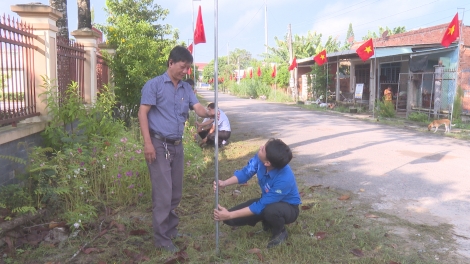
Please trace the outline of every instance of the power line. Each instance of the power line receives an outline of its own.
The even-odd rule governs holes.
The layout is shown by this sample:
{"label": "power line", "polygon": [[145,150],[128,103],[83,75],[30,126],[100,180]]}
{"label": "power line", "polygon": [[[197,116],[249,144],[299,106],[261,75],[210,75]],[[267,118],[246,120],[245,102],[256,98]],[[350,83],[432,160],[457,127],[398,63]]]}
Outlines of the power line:
{"label": "power line", "polygon": [[244,25],[240,31],[231,38],[228,42],[230,42],[244,30],[256,16],[263,8],[264,6],[264,2],[263,4],[260,8],[248,22],[248,23]]}
{"label": "power line", "polygon": [[[363,8],[365,5],[363,5],[355,9],[350,10],[346,11],[344,10],[370,0],[365,0],[363,1],[347,7],[342,10],[328,14],[328,15],[316,17],[315,20],[308,20],[301,22],[293,24],[294,25],[299,25],[307,23],[320,19],[325,18],[327,19],[336,17],[352,11]],[[367,5],[380,1],[381,0],[377,0],[373,2],[368,4]],[[344,12],[339,14],[334,14],[341,11],[345,11],[346,12]],[[331,14],[333,14],[335,15],[331,15]]]}

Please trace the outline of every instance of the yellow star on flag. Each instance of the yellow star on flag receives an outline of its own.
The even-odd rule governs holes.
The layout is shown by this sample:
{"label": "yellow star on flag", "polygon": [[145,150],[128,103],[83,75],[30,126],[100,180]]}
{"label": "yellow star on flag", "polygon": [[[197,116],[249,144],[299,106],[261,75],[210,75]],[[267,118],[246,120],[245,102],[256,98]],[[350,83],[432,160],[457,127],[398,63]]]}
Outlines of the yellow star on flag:
{"label": "yellow star on flag", "polygon": [[323,60],[325,59],[325,56],[323,54],[319,57]]}
{"label": "yellow star on flag", "polygon": [[368,53],[372,52],[371,47],[372,46],[367,46],[364,51]]}
{"label": "yellow star on flag", "polygon": [[452,25],[452,27],[449,27],[448,30],[448,35],[453,35],[455,29],[455,25]]}

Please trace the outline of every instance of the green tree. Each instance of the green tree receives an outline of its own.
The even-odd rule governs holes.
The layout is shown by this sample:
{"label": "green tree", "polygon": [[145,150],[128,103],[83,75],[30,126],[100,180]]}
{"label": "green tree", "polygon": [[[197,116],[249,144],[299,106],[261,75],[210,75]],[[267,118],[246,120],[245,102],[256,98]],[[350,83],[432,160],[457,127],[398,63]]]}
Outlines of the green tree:
{"label": "green tree", "polygon": [[354,41],[354,34],[352,26],[352,23],[350,23],[348,29],[345,40],[344,44],[341,48],[341,50],[346,50],[350,49],[351,46]]}
{"label": "green tree", "polygon": [[[176,45],[178,36],[177,32],[171,30],[171,26],[156,24],[159,20],[164,20],[169,11],[156,4],[151,0],[108,0],[106,10],[109,14],[106,25],[100,27],[107,36],[107,44],[116,49],[114,56],[110,58],[110,67],[113,73],[115,88],[116,99],[122,105],[119,109],[121,118],[129,125],[131,118],[137,116],[142,88],[146,81],[165,72],[167,68],[167,60],[170,50]],[[171,38],[164,38],[171,35]]]}
{"label": "green tree", "polygon": [[369,30],[366,36],[363,37],[362,40],[367,40],[371,38],[374,39],[382,37],[382,34],[386,31],[389,33],[386,35],[390,36],[395,34],[404,33],[406,32],[405,26],[401,27],[396,27],[392,29],[391,30],[388,26],[384,28],[379,26],[379,28],[378,33],[374,32]]}
{"label": "green tree", "polygon": [[312,71],[311,73],[313,77],[312,84],[312,96],[319,98],[322,94],[324,99],[326,96],[326,90],[327,86],[332,86],[333,84],[333,77],[335,77],[331,75],[327,76],[326,67],[325,65],[320,66],[316,65],[312,67]]}

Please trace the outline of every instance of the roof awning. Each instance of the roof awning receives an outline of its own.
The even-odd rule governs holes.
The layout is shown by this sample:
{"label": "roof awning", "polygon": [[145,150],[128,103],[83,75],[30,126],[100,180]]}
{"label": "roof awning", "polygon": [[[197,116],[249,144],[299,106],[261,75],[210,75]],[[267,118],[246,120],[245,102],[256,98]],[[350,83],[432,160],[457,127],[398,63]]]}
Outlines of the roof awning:
{"label": "roof awning", "polygon": [[379,58],[383,57],[387,57],[391,56],[400,55],[410,54],[413,53],[411,47],[388,47],[386,48],[377,48],[375,49],[375,53],[373,57]]}
{"label": "roof awning", "polygon": [[[395,47],[383,47],[375,48],[375,54],[371,59],[375,58],[379,58],[388,57],[399,55],[410,55],[410,57],[430,54],[442,52],[448,50],[452,50],[456,48],[456,45],[451,45],[450,47],[426,48],[427,49],[416,50],[416,47],[409,46]],[[355,50],[345,50],[331,53],[327,53],[327,58],[332,58],[336,57],[339,59],[348,59],[359,58]],[[304,67],[313,66],[315,62],[312,57],[296,60],[300,67]]]}

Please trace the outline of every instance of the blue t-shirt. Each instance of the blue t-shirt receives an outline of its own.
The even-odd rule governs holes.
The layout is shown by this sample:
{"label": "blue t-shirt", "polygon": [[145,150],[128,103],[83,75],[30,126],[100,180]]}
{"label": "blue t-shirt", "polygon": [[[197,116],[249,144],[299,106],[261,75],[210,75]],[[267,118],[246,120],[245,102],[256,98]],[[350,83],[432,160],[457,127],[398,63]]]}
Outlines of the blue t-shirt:
{"label": "blue t-shirt", "polygon": [[238,179],[238,183],[241,184],[245,183],[257,173],[258,183],[262,193],[260,200],[250,205],[249,208],[252,213],[259,215],[268,204],[279,202],[285,202],[293,205],[297,205],[301,204],[301,200],[294,175],[289,165],[287,165],[281,169],[273,169],[267,173],[266,171],[266,167],[256,154],[243,169],[235,171],[234,174]]}
{"label": "blue t-shirt", "polygon": [[176,88],[175,88],[167,72],[150,80],[146,83],[142,89],[141,105],[150,105],[151,108],[148,114],[149,129],[151,133],[156,133],[166,138],[177,140],[181,140],[184,130],[184,124],[188,117],[189,109],[192,109],[195,104],[199,103],[192,89],[191,85],[180,80]]}

